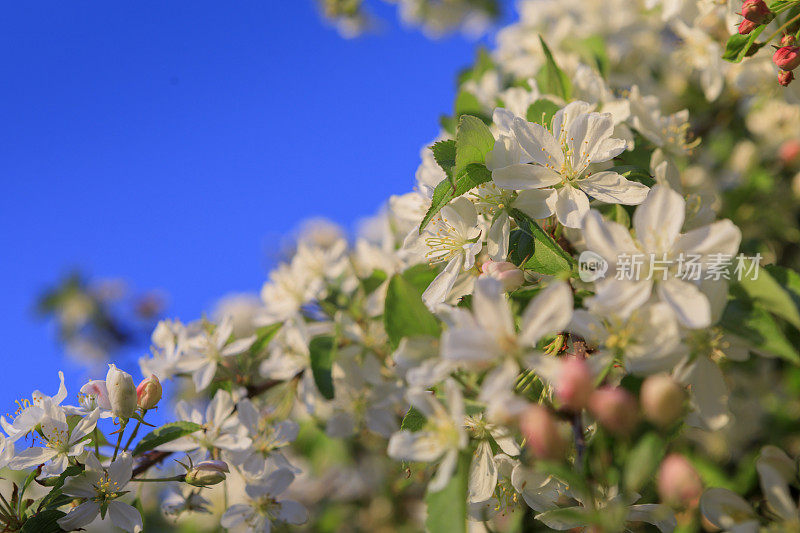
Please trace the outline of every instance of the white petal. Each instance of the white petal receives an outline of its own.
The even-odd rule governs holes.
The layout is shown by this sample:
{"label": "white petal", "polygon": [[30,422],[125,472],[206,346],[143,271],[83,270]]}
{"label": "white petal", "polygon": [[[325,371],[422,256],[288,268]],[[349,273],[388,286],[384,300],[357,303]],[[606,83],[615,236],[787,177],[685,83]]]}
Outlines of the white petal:
{"label": "white petal", "polygon": [[[719,488],[710,488],[701,496],[700,505],[703,516],[713,524],[721,528],[730,529],[735,525],[752,524],[751,532],[756,533],[758,529],[758,523],[752,507],[741,497],[730,490]],[[748,529],[737,529],[740,533],[744,533]]]}
{"label": "white petal", "polygon": [[657,284],[657,291],[660,299],[670,306],[681,324],[691,329],[697,329],[707,327],[711,324],[711,307],[708,299],[697,286],[689,282],[675,278],[670,278]]}
{"label": "white petal", "polygon": [[615,265],[618,261],[619,255],[624,254],[632,255],[638,253],[634,242],[628,229],[624,226],[618,223],[604,219],[598,211],[591,210],[584,219],[583,223],[584,237],[587,249],[598,254],[611,265]]}
{"label": "white petal", "polygon": [[692,405],[701,419],[712,431],[716,431],[727,425],[730,418],[728,407],[728,389],[723,376],[717,365],[706,357],[701,356],[690,366],[687,373],[686,380],[691,387]]}
{"label": "white petal", "polygon": [[458,452],[455,450],[449,450],[441,462],[436,473],[428,485],[428,490],[431,492],[437,492],[445,488],[457,466],[458,458]]}
{"label": "white petal", "polygon": [[599,172],[578,181],[580,188],[589,195],[598,200],[608,203],[614,203],[630,205],[637,205],[644,201],[649,191],[648,187],[641,183],[628,180],[616,172],[603,171],[605,172]]}
{"label": "white petal", "polygon": [[491,497],[497,484],[497,479],[498,475],[491,448],[491,446],[488,441],[483,440],[479,442],[471,463],[469,472],[468,489],[468,501],[472,503],[485,501]]}
{"label": "white petal", "polygon": [[677,521],[672,510],[665,505],[655,504],[642,504],[629,507],[627,520],[637,522],[646,522],[654,525],[663,533],[671,533],[677,526]]}
{"label": "white petal", "polygon": [[693,230],[679,237],[674,247],[675,253],[697,254],[705,257],[711,254],[724,254],[732,257],[738,251],[741,238],[741,231],[729,220],[725,219]]}
{"label": "white petal", "polygon": [[100,509],[100,504],[93,501],[86,501],[70,511],[67,515],[57,520],[60,527],[66,531],[72,531],[83,527],[91,523],[99,515]]}
{"label": "white petal", "polygon": [[422,298],[426,305],[430,308],[432,308],[439,304],[444,302],[452,289],[461,271],[464,261],[463,256],[459,255],[452,258],[423,293]]}
{"label": "white petal", "polygon": [[239,354],[249,349],[255,341],[257,337],[256,335],[252,335],[235,341],[228,345],[223,348],[220,353],[223,356],[230,356]]}
{"label": "white petal", "polygon": [[124,452],[119,455],[115,461],[111,463],[108,469],[109,478],[121,486],[126,485],[132,476],[133,458],[129,452]]}
{"label": "white petal", "polygon": [[557,199],[557,191],[549,188],[543,189],[533,189],[520,191],[512,204],[514,208],[518,209],[529,216],[534,219],[541,219],[549,217],[554,213]]}
{"label": "white petal", "polygon": [[528,305],[521,319],[521,328],[519,339],[523,345],[534,346],[539,339],[545,335],[562,331],[568,324],[572,315],[573,305],[572,293],[567,282],[554,282],[538,294]]}
{"label": "white petal", "polygon": [[130,505],[117,501],[112,501],[108,506],[109,517],[114,525],[132,533],[140,533],[143,529],[142,518],[138,510]]}
{"label": "white petal", "polygon": [[206,389],[211,383],[216,373],[217,363],[214,361],[210,361],[206,360],[197,370],[195,370],[192,376],[196,392],[200,392]]}
{"label": "white petal", "polygon": [[644,202],[636,209],[633,219],[633,226],[636,232],[637,239],[641,242],[647,252],[654,253],[667,252],[671,250],[679,235],[684,222],[685,210],[685,203],[682,197],[676,192],[663,185],[656,185],[651,190]]}
{"label": "white petal", "polygon": [[630,280],[618,280],[614,278],[607,278],[596,284],[596,295],[585,300],[587,306],[591,312],[601,315],[610,315],[626,318],[636,309],[642,306],[650,299],[653,283],[647,280],[640,281]]}
{"label": "white petal", "polygon": [[388,454],[392,459],[401,460],[427,462],[432,462],[441,457],[443,450],[441,446],[436,445],[436,435],[426,430],[411,432],[406,430],[402,430],[391,436],[388,445]]}
{"label": "white petal", "polygon": [[280,508],[277,515],[278,519],[291,524],[298,525],[305,523],[308,519],[308,512],[304,506],[298,502],[293,500],[284,500],[279,502]]}
{"label": "white petal", "polygon": [[561,168],[564,159],[562,150],[555,137],[547,129],[537,124],[531,123],[518,117],[514,119],[513,131],[521,147],[530,157],[534,161],[546,167],[553,169]]}
{"label": "white petal", "polygon": [[557,191],[558,195],[556,203],[556,214],[559,222],[566,227],[575,228],[580,228],[583,220],[589,209],[589,201],[585,193],[579,189],[570,185],[566,185]]}
{"label": "white petal", "polygon": [[492,179],[497,186],[506,189],[520,190],[537,189],[554,185],[559,183],[564,179],[561,175],[553,170],[542,166],[527,164],[516,164],[500,168],[492,171]]}
{"label": "white petal", "polygon": [[499,340],[510,338],[515,335],[514,320],[500,281],[494,278],[484,277],[477,280],[473,297],[473,312],[478,324],[493,335]]}
{"label": "white petal", "polygon": [[36,447],[31,447],[17,454],[9,463],[9,467],[14,470],[21,470],[42,464],[59,454],[56,450],[50,448]]}
{"label": "white petal", "polygon": [[284,492],[294,480],[294,474],[290,471],[286,469],[281,469],[274,472],[268,476],[263,485],[263,487],[267,494],[274,496],[276,496]]}
{"label": "white petal", "polygon": [[491,259],[495,261],[505,261],[508,254],[510,231],[510,220],[508,214],[503,210],[493,221],[491,226],[487,235],[487,251]]}

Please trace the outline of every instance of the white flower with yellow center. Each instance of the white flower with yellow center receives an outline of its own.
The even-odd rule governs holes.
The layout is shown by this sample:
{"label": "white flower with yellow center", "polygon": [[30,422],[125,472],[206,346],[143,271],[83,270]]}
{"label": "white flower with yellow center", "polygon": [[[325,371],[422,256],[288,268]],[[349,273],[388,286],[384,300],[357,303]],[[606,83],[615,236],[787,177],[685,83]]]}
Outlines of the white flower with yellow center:
{"label": "white flower with yellow center", "polygon": [[609,161],[625,150],[627,141],[612,137],[614,130],[614,120],[611,114],[591,112],[592,104],[576,101],[567,105],[553,116],[551,130],[516,116],[512,125],[513,138],[503,133],[487,157],[487,167],[491,170],[494,183],[501,188],[519,190],[556,188],[555,213],[563,226],[577,228],[590,207],[587,194],[603,202],[633,205],[643,202],[649,188],[641,183],[630,181],[614,171],[589,172],[589,165]]}
{"label": "white flower with yellow center", "polygon": [[456,199],[439,212],[421,234],[411,233],[404,244],[406,249],[425,258],[432,264],[445,263],[444,269],[433,281],[423,294],[423,300],[430,308],[443,301],[448,297],[460,273],[473,267],[476,255],[482,248],[481,235],[482,231],[478,224],[477,212],[473,204],[467,199],[462,197]]}
{"label": "white flower with yellow center", "polygon": [[66,531],[81,529],[93,522],[99,514],[104,518],[107,512],[113,525],[129,532],[138,533],[143,530],[142,517],[137,509],[117,499],[129,492],[126,488],[132,476],[133,459],[129,452],[124,452],[105,469],[94,454],[87,455],[85,472],[78,476],[68,478],[62,490],[67,495],[85,499],[83,503],[74,508],[65,516],[58,520],[59,526]]}
{"label": "white flower with yellow center", "polygon": [[47,477],[60,475],[69,465],[70,459],[83,453],[86,442],[84,438],[94,430],[100,414],[99,408],[79,421],[77,425],[70,431],[67,423],[66,414],[62,407],[50,405],[40,423],[41,433],[45,443],[44,447],[33,446],[19,453],[8,463],[12,469],[22,469],[44,464],[42,474]]}

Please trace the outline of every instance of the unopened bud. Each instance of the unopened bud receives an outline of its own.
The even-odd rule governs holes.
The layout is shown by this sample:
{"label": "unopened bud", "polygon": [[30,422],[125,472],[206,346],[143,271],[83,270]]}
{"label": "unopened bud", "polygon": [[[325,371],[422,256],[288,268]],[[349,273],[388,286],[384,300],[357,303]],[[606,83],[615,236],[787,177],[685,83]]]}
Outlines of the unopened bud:
{"label": "unopened bud", "polygon": [[797,41],[797,40],[793,34],[784,34],[781,39],[780,44],[782,46],[791,46],[796,45]]}
{"label": "unopened bud", "polygon": [[199,463],[189,470],[185,476],[185,480],[188,484],[199,487],[204,487],[214,485],[224,481],[229,470],[227,463],[220,460],[210,460]]}
{"label": "unopened bud", "polygon": [[770,10],[764,1],[765,0],[745,0],[742,6],[742,9],[740,13],[746,20],[753,22],[757,24],[762,24],[770,22],[773,16]]}
{"label": "unopened bud", "polygon": [[796,46],[783,46],[775,51],[773,58],[773,62],[780,68],[785,71],[790,71],[800,66],[800,47]]}
{"label": "unopened bud", "polygon": [[738,27],[738,33],[742,35],[746,35],[750,33],[760,25],[746,19],[741,21]]}
{"label": "unopened bud", "polygon": [[502,282],[505,291],[512,291],[522,286],[524,279],[523,272],[512,263],[508,262],[502,262],[488,261],[480,267],[484,276],[490,277],[498,280]]}
{"label": "unopened bud", "polygon": [[778,153],[781,162],[786,166],[790,166],[800,161],[800,139],[791,139],[784,142],[780,147]]}
{"label": "unopened bud", "polygon": [[106,378],[106,382],[112,414],[117,417],[126,419],[131,417],[134,413],[137,406],[137,392],[131,375],[117,368],[114,364],[110,364]]}
{"label": "unopened bud", "polygon": [[155,408],[159,402],[162,396],[162,387],[159,380],[156,375],[151,375],[140,382],[136,389],[137,399],[137,405],[142,409],[147,410]]}
{"label": "unopened bud", "polygon": [[644,416],[650,421],[660,427],[665,428],[670,426],[679,420],[683,414],[684,410],[685,394],[683,389],[673,378],[666,374],[652,375],[643,381],[640,393],[640,400]]}
{"label": "unopened bud", "polygon": [[778,75],[778,81],[779,85],[786,87],[794,80],[794,75],[792,71],[785,70],[781,70]]}
{"label": "unopened bud", "polygon": [[530,405],[522,414],[520,420],[520,429],[527,442],[527,446],[535,457],[542,459],[558,460],[564,458],[566,451],[566,443],[559,431],[558,424],[548,409],[539,405]]}
{"label": "unopened bud", "polygon": [[555,388],[555,393],[556,397],[565,408],[574,411],[580,411],[588,405],[589,398],[594,389],[592,376],[588,364],[582,359],[575,357],[569,357],[562,360]]}
{"label": "unopened bud", "polygon": [[697,472],[688,460],[680,454],[674,453],[667,456],[660,465],[657,477],[657,489],[662,501],[676,508],[691,508],[697,506],[703,491],[703,484]]}
{"label": "unopened bud", "polygon": [[589,400],[589,409],[601,425],[613,433],[624,435],[630,434],[635,427],[639,418],[635,399],[629,392],[621,388],[604,387],[593,392]]}

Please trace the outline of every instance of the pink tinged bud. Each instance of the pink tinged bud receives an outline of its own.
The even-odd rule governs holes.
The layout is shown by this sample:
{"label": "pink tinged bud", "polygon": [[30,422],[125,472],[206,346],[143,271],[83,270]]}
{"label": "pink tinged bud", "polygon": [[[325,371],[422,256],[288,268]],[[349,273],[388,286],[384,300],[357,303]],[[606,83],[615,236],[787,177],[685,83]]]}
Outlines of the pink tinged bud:
{"label": "pink tinged bud", "polygon": [[794,164],[800,160],[800,139],[791,139],[784,142],[779,149],[779,157],[783,164],[787,166]]}
{"label": "pink tinged bud", "polygon": [[794,80],[794,76],[792,71],[785,70],[781,70],[778,75],[778,83],[782,86],[786,87]]}
{"label": "pink tinged bud", "polygon": [[628,392],[620,388],[604,387],[593,392],[589,400],[589,409],[601,425],[611,432],[620,435],[629,435],[636,426],[639,417],[635,398]]}
{"label": "pink tinged bud", "polygon": [[134,413],[137,406],[137,397],[136,388],[131,375],[117,368],[114,364],[110,364],[106,378],[106,382],[112,414],[117,417],[125,419],[130,418]]}
{"label": "pink tinged bud", "polygon": [[162,396],[162,387],[156,375],[151,375],[150,377],[143,379],[136,389],[137,399],[137,405],[141,408],[147,410],[155,408],[159,402]]}
{"label": "pink tinged bud", "polygon": [[199,463],[189,470],[186,475],[185,480],[188,484],[199,487],[204,487],[217,484],[225,480],[229,469],[226,462],[218,460],[212,460]]}
{"label": "pink tinged bud", "polygon": [[664,374],[649,376],[643,383],[640,392],[640,400],[644,417],[658,426],[664,428],[671,426],[681,418],[684,412],[685,394],[683,388],[671,376]]}
{"label": "pink tinged bud", "polygon": [[558,424],[548,409],[539,405],[530,405],[520,417],[520,428],[528,448],[536,458],[542,459],[559,460],[566,455],[566,443],[559,430]]}
{"label": "pink tinged bud", "polygon": [[758,24],[762,24],[770,21],[772,17],[772,13],[764,1],[765,0],[745,0],[742,7],[741,15],[747,20]]}
{"label": "pink tinged bud", "polygon": [[773,61],[781,70],[790,71],[800,66],[800,47],[796,46],[783,46],[775,51],[773,57]]}
{"label": "pink tinged bud", "polygon": [[508,262],[502,262],[488,261],[481,266],[483,275],[496,279],[502,282],[504,290],[508,291],[512,291],[522,286],[524,279],[523,272],[512,263]]}
{"label": "pink tinged bud", "polygon": [[567,409],[574,411],[580,411],[588,405],[589,399],[594,389],[592,376],[588,365],[584,360],[573,357],[568,357],[563,360],[559,371],[558,378],[555,388],[555,394],[560,403]]}
{"label": "pink tinged bud", "polygon": [[703,491],[703,484],[697,472],[688,460],[680,454],[674,453],[667,456],[661,463],[657,476],[657,489],[662,501],[676,508],[692,508],[697,506]]}
{"label": "pink tinged bud", "polygon": [[750,33],[760,25],[746,19],[745,19],[738,25],[738,34],[746,35]]}
{"label": "pink tinged bud", "polygon": [[797,41],[797,40],[794,35],[790,34],[784,34],[781,39],[780,44],[782,46],[791,46],[796,45]]}

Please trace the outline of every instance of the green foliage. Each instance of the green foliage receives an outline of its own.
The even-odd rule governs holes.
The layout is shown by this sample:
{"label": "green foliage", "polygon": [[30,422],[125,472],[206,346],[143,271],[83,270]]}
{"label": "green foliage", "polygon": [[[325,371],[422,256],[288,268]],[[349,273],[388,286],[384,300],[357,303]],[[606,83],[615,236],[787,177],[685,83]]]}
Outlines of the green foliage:
{"label": "green foliage", "polygon": [[529,122],[533,122],[548,128],[555,113],[559,110],[559,106],[550,100],[544,99],[540,99],[530,105],[525,116]]}
{"label": "green foliage", "polygon": [[330,336],[317,336],[310,340],[309,347],[311,368],[314,381],[319,391],[324,398],[331,400],[334,398],[334,388],[332,376],[332,364],[335,357],[336,349],[336,343],[334,337]]}
{"label": "green foliage", "polygon": [[36,514],[27,520],[21,529],[19,533],[56,533],[64,531],[56,522],[67,514],[63,512],[55,509],[49,509]]}
{"label": "green foliage", "polygon": [[427,509],[426,528],[429,533],[462,533],[466,531],[467,500],[467,486],[470,461],[470,454],[461,452],[457,468],[449,482],[440,492],[427,492],[425,498]]}
{"label": "green foliage", "polygon": [[411,284],[419,294],[422,294],[436,277],[439,273],[439,269],[423,263],[411,267],[407,269],[401,274],[404,280]]}
{"label": "green foliage", "polygon": [[266,349],[269,344],[281,328],[283,324],[281,323],[277,323],[258,328],[256,332],[257,338],[249,350],[256,355]]}
{"label": "green foliage", "polygon": [[437,164],[446,172],[448,176],[452,176],[454,167],[456,163],[456,141],[452,139],[439,141],[430,146]]}
{"label": "green foliage", "polygon": [[489,118],[485,114],[483,106],[474,94],[466,90],[462,89],[459,92],[456,98],[455,105],[455,117],[457,119],[464,115],[470,115],[475,117],[479,117],[484,121],[489,121]]}
{"label": "green foliage", "polygon": [[766,43],[756,43],[756,39],[763,31],[767,26],[761,25],[745,36],[738,33],[733,34],[728,40],[722,58],[730,62],[739,63],[746,57],[753,54]]}
{"label": "green foliage", "polygon": [[565,42],[565,47],[574,51],[584,59],[589,64],[594,64],[597,68],[598,72],[605,78],[607,78],[609,69],[609,59],[606,48],[605,41],[601,35],[593,35],[583,39],[570,39]]}
{"label": "green foliage", "polygon": [[575,262],[574,258],[565,251],[539,226],[537,222],[519,210],[511,209],[510,213],[520,228],[518,232],[514,232],[511,242],[510,258],[522,268],[548,275],[567,275],[571,272]]}
{"label": "green foliage", "polygon": [[637,492],[648,483],[651,479],[666,451],[666,445],[663,439],[657,433],[648,433],[642,437],[629,454],[626,461],[623,477],[623,481],[625,489],[630,492]]}
{"label": "green foliage", "polygon": [[[480,184],[491,180],[491,172],[484,166],[485,156],[494,147],[494,138],[488,127],[478,118],[466,115],[460,119],[455,142],[455,156],[452,170],[447,179],[438,184],[434,191],[431,205],[420,225],[420,234],[437,213],[453,199],[465,193]],[[441,147],[439,151],[443,162],[447,166],[451,152],[449,147]],[[447,172],[449,168],[441,167]]]}
{"label": "green foliage", "polygon": [[800,355],[793,344],[787,338],[776,319],[771,316],[768,312],[743,300],[732,300],[728,304],[720,321],[721,326],[726,330],[748,342],[753,349],[774,355],[796,364],[800,363]]}
{"label": "green foliage", "polygon": [[395,274],[390,281],[387,291],[384,315],[385,328],[392,348],[396,348],[403,337],[424,336],[438,337],[441,330],[439,322],[427,308],[421,298],[421,292],[413,285],[403,277]]}
{"label": "green foliage", "polygon": [[424,414],[414,407],[412,406],[403,418],[400,429],[415,432],[421,430],[424,426],[427,420]]}
{"label": "green foliage", "polygon": [[364,290],[366,294],[370,294],[376,290],[382,284],[388,279],[388,274],[384,271],[379,269],[375,269],[367,278],[361,279],[361,285]]}
{"label": "green foliage", "polygon": [[156,429],[142,438],[133,451],[134,456],[140,455],[145,452],[152,450],[159,446],[196,432],[202,430],[202,426],[192,422],[182,421],[167,424]]}
{"label": "green foliage", "polygon": [[644,184],[651,187],[655,185],[655,179],[652,177],[647,169],[630,165],[623,165],[619,166],[615,166],[606,170],[608,171],[615,172],[621,175],[626,179]]}
{"label": "green foliage", "polygon": [[543,93],[556,95],[560,97],[565,101],[569,101],[571,96],[572,88],[571,82],[566,74],[559,68],[554,59],[552,53],[542,37],[539,36],[540,41],[546,60],[545,64],[540,71],[537,77],[537,82]]}

